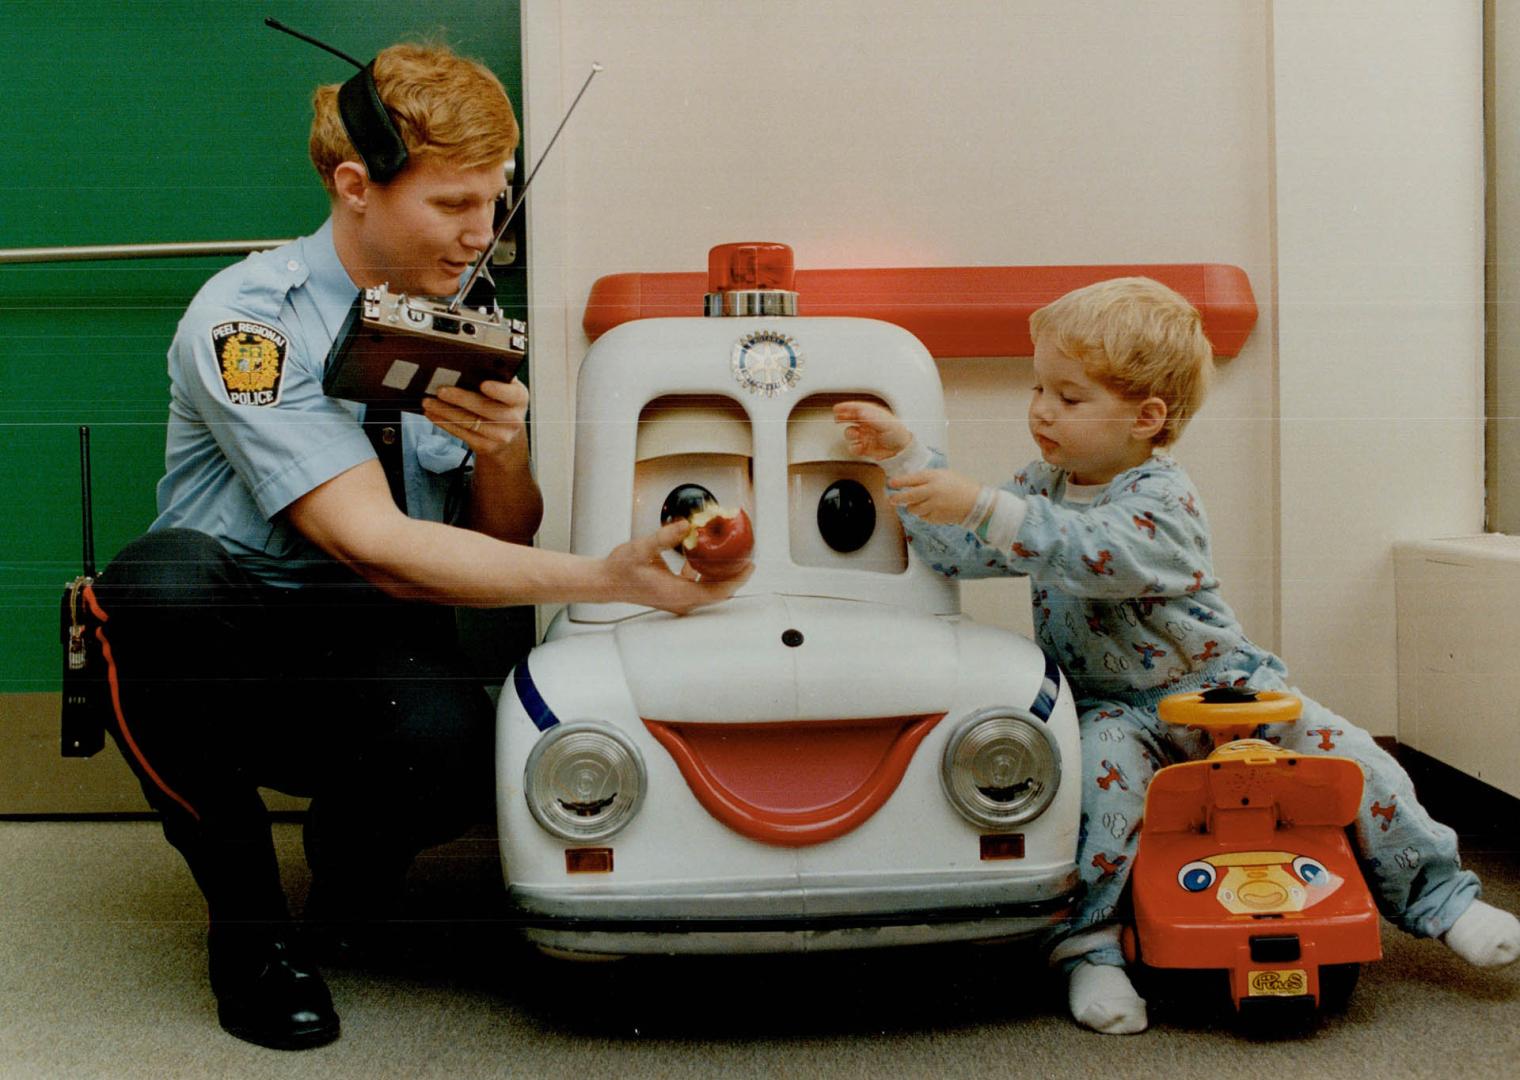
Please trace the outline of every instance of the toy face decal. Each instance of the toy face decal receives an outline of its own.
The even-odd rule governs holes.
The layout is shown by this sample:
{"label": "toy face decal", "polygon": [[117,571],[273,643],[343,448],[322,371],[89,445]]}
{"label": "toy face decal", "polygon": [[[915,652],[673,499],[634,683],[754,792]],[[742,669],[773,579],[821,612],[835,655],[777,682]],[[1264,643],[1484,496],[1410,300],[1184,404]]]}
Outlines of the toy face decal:
{"label": "toy face decal", "polygon": [[1318,861],[1308,857],[1302,856],[1294,859],[1292,865],[1293,870],[1304,883],[1311,887],[1327,884],[1330,877],[1329,871]]}
{"label": "toy face decal", "polygon": [[1213,885],[1217,878],[1217,873],[1214,867],[1203,861],[1193,861],[1184,865],[1178,872],[1178,883],[1186,890],[1190,892],[1201,892]]}
{"label": "toy face decal", "polygon": [[1261,915],[1303,911],[1334,893],[1345,882],[1314,858],[1278,851],[1254,851],[1229,853],[1187,863],[1180,868],[1177,877],[1179,886],[1187,892],[1199,893],[1214,889],[1213,895],[1220,905],[1233,914]]}

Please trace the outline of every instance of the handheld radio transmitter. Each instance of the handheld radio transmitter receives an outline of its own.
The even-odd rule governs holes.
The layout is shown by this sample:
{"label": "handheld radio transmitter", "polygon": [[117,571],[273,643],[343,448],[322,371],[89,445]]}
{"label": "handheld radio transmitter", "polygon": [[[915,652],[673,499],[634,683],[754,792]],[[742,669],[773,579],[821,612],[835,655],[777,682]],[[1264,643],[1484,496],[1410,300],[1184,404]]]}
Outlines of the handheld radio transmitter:
{"label": "handheld radio transmitter", "polygon": [[498,308],[452,306],[449,301],[391,293],[386,285],[364,289],[357,297],[330,353],[323,384],[327,395],[369,405],[386,405],[406,411],[421,412],[422,398],[449,384],[478,392],[482,380],[511,381],[527,354],[527,326],[522,320],[506,318]]}

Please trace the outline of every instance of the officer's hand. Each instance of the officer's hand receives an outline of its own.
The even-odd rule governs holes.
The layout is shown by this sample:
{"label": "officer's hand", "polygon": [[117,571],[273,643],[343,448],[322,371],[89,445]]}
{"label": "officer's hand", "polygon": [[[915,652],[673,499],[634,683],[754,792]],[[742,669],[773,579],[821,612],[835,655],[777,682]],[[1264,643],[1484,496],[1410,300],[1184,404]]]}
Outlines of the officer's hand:
{"label": "officer's hand", "polygon": [[605,565],[615,600],[654,607],[679,614],[685,614],[698,607],[719,602],[732,596],[753,573],[753,565],[746,561],[744,568],[737,576],[721,582],[698,582],[672,572],[662,558],[662,553],[674,547],[687,533],[689,525],[683,518],[667,524],[655,533],[629,541],[614,549],[606,558]]}
{"label": "officer's hand", "polygon": [[508,382],[489,380],[482,383],[480,393],[452,386],[440,388],[436,397],[424,397],[423,414],[440,427],[464,441],[481,460],[494,458],[505,453],[522,440],[529,397],[528,389],[515,378]]}

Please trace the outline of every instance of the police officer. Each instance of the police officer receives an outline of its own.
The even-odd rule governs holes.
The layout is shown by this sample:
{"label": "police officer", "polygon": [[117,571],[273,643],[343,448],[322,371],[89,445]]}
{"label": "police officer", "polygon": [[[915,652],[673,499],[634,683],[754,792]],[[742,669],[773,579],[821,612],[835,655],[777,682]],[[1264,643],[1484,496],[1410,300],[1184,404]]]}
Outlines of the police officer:
{"label": "police officer", "polygon": [[[616,599],[681,612],[728,597],[738,584],[698,584],[671,573],[659,557],[685,530],[680,521],[595,559],[527,547],[542,514],[523,429],[528,393],[519,382],[486,382],[478,392],[448,387],[371,440],[358,407],[323,395],[323,363],[359,289],[380,284],[415,295],[450,295],[492,238],[492,216],[518,136],[508,96],[491,72],[438,46],[398,45],[381,52],[364,73],[384,116],[356,117],[340,107],[338,86],[317,89],[310,145],[313,162],[331,197],[331,217],[315,233],[217,273],[190,304],[168,354],[172,384],[165,473],[157,488],[158,518],[104,571],[92,597],[114,683],[112,734],[208,901],[210,979],[223,1028],[253,1043],[291,1049],[322,1045],[340,1031],[329,993],[292,933],[260,785],[312,797],[304,838],[313,879],[308,919],[379,919],[393,909],[412,857],[491,814],[493,709],[457,654],[449,605],[491,606]],[[400,154],[374,154],[375,123],[391,125]],[[375,448],[398,447],[394,495]]]}

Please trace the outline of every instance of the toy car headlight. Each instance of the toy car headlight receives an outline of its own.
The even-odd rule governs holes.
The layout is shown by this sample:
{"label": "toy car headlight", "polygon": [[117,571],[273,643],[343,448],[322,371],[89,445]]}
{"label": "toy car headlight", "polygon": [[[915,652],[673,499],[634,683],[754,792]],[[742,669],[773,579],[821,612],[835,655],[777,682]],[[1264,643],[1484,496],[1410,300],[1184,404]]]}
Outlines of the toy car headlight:
{"label": "toy car headlight", "polygon": [[593,721],[579,721],[556,725],[541,737],[529,754],[524,773],[524,792],[532,815],[543,828],[558,837],[577,843],[607,839],[627,825],[637,813],[646,787],[646,771],[640,753],[626,735],[609,725]]}
{"label": "toy car headlight", "polygon": [[957,811],[976,825],[997,829],[1010,828],[1030,821],[1043,812],[1055,796],[1060,781],[1060,751],[1046,724],[1013,708],[980,709],[962,722],[949,738],[943,755],[941,780],[945,794]]}

